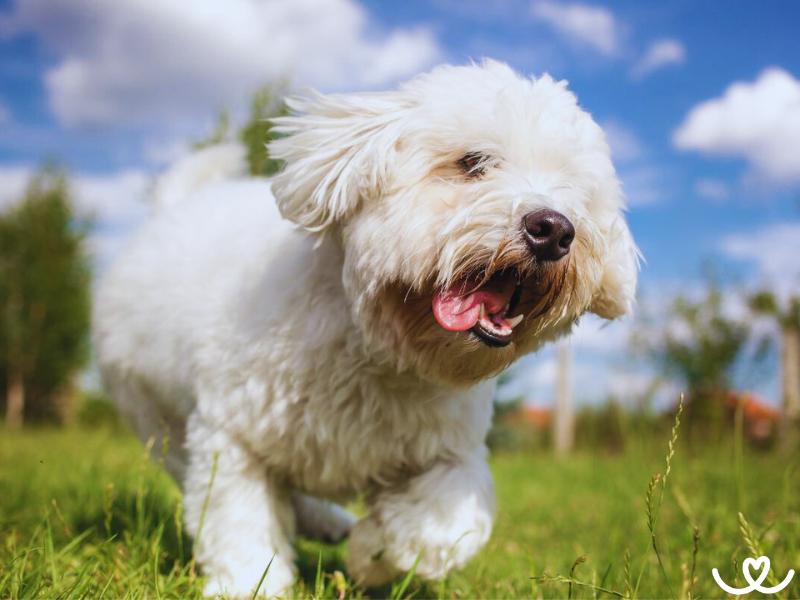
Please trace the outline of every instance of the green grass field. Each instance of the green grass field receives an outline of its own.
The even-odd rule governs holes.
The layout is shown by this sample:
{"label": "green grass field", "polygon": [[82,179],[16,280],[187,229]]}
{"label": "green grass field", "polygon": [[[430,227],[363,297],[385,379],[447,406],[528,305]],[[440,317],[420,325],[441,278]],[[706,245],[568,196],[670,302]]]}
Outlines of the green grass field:
{"label": "green grass field", "polygon": [[[665,488],[662,484],[669,432],[656,439],[629,442],[624,454],[580,453],[561,461],[537,452],[499,453],[492,460],[498,496],[498,518],[491,542],[467,567],[440,583],[426,584],[411,577],[380,590],[359,590],[342,574],[344,547],[329,547],[299,541],[300,580],[293,593],[299,598],[402,597],[471,598],[724,597],[711,578],[711,567],[717,567],[729,584],[744,587],[740,564],[745,557],[765,554],[772,560],[773,585],[791,568],[800,569],[800,467],[797,457],[720,444],[706,449],[677,444]],[[176,487],[132,437],[110,429],[32,430],[0,436],[0,598],[200,597],[203,581],[191,558],[191,541],[182,533],[179,495]],[[650,514],[662,567],[654,551],[648,524],[647,489],[651,487]],[[797,576],[780,597],[800,597],[800,582]]]}

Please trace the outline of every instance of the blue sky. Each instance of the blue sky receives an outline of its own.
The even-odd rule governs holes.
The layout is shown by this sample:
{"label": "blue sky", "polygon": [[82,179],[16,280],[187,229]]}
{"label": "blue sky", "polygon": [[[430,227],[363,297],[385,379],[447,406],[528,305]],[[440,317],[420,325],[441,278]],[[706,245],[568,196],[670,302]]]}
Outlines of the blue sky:
{"label": "blue sky", "polygon": [[[189,2],[58,0],[0,0],[0,207],[14,201],[32,168],[45,159],[56,158],[72,170],[78,205],[99,217],[91,245],[100,263],[111,259],[127,235],[147,216],[146,190],[153,175],[186,150],[186,143],[207,131],[221,106],[240,114],[251,90],[267,81],[290,81],[293,88],[312,86],[322,90],[383,89],[441,62],[459,63],[484,57],[499,59],[528,74],[549,73],[568,80],[583,106],[606,128],[630,203],[630,225],[647,261],[641,276],[643,299],[657,313],[675,293],[697,291],[705,264],[713,263],[722,280],[739,290],[769,283],[786,295],[800,290],[800,34],[800,4],[789,1],[753,2],[693,1],[653,2],[457,1],[399,2],[340,0]],[[605,376],[604,392],[615,387],[608,373],[620,373],[620,387],[633,387],[637,374],[608,363],[624,356],[631,323],[602,328],[592,321],[575,337],[576,377]],[[551,384],[552,355],[525,363],[525,394]],[[777,391],[767,379],[741,382],[775,400]],[[742,310],[731,292],[730,311]]]}
{"label": "blue sky", "polygon": [[[410,26],[425,21],[435,32],[446,50],[446,59],[455,63],[487,55],[507,61],[524,72],[539,73],[545,70],[568,80],[584,106],[602,123],[613,122],[630,133],[639,141],[638,167],[622,165],[621,171],[635,178],[639,172],[650,173],[645,190],[630,186],[631,223],[648,263],[642,278],[646,286],[650,278],[682,278],[699,275],[701,261],[716,256],[721,236],[750,229],[755,225],[800,218],[800,194],[797,186],[772,186],[764,190],[740,184],[749,167],[741,157],[709,157],[700,153],[675,150],[671,137],[688,113],[698,102],[719,96],[735,81],[754,81],[764,69],[776,65],[800,77],[800,4],[789,2],[750,3],[742,2],[617,2],[601,5],[612,15],[617,28],[615,51],[605,54],[577,36],[570,36],[531,16],[531,2],[441,2],[367,3],[385,27]],[[676,40],[684,49],[685,59],[637,77],[632,72],[651,44],[664,39]],[[695,185],[702,179],[714,179],[727,186],[729,197],[712,203],[698,194]],[[658,196],[658,202],[637,197],[637,192]]]}

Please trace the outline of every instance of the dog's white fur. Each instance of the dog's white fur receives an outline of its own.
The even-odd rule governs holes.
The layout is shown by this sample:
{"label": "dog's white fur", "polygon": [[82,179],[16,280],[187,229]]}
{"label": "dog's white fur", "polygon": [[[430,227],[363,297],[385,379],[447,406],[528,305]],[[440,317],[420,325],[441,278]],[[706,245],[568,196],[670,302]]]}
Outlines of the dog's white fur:
{"label": "dog's white fur", "polygon": [[[489,539],[495,507],[484,442],[492,411],[493,377],[521,355],[567,332],[587,309],[609,319],[627,313],[634,299],[638,255],[622,215],[622,195],[603,134],[561,81],[521,78],[504,64],[488,61],[480,65],[440,67],[388,93],[311,97],[289,103],[297,115],[276,121],[283,136],[270,149],[288,165],[273,181],[225,177],[243,170],[242,149],[230,145],[202,151],[173,168],[156,189],[157,213],[105,278],[96,296],[95,342],[103,375],[114,398],[142,438],[168,436],[167,468],[183,486],[188,530],[195,536],[197,556],[209,578],[207,593],[249,594],[274,556],[262,593],[280,594],[297,575],[291,541],[296,532],[333,541],[350,534],[348,572],[365,586],[381,583],[412,567],[424,578],[439,578],[464,563]],[[559,210],[573,222],[577,233],[569,258],[539,272],[559,282],[543,310],[525,319],[506,348],[488,348],[468,332],[454,333],[437,326],[431,313],[431,294],[480,266],[488,270],[510,264],[532,265],[519,232],[522,215],[542,207]],[[487,157],[484,177],[466,177],[456,166],[460,156],[477,150]],[[333,502],[360,495],[365,496],[369,512],[357,522]]]}

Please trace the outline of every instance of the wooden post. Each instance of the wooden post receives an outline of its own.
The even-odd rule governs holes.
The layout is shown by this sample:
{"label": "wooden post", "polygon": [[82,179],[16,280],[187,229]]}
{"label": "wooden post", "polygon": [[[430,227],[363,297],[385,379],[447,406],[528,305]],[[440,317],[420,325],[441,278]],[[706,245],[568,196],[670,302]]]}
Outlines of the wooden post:
{"label": "wooden post", "polygon": [[5,424],[8,429],[17,429],[21,428],[24,418],[25,391],[23,377],[18,373],[12,373],[9,378],[6,399],[6,407]]}
{"label": "wooden post", "polygon": [[553,426],[553,440],[555,453],[560,456],[568,454],[572,449],[574,441],[574,423],[575,417],[572,396],[571,365],[571,349],[567,341],[563,341],[558,348],[557,374],[556,381],[556,395]]}
{"label": "wooden post", "polygon": [[783,407],[787,418],[791,420],[800,418],[800,330],[793,327],[787,327],[783,333],[782,362],[781,368],[782,372],[782,385]]}
{"label": "wooden post", "polygon": [[800,424],[800,330],[792,326],[784,327],[782,334],[781,365],[781,386],[783,410],[783,416],[780,431],[783,445],[792,447],[798,436],[796,429]]}

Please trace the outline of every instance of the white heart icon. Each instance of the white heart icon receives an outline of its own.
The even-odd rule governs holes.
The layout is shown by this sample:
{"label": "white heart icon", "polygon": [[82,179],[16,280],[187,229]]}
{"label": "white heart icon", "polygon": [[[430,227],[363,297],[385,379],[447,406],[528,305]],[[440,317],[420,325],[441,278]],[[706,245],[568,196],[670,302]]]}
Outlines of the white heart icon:
{"label": "white heart icon", "polygon": [[[743,562],[743,574],[748,583],[754,586],[759,587],[769,574],[770,568],[770,559],[765,556],[761,556],[756,559],[748,557]],[[753,579],[751,572],[752,567],[758,568],[760,572],[756,580]]]}
{"label": "white heart icon", "polygon": [[[761,585],[770,573],[770,559],[765,556],[761,556],[756,559],[747,557],[742,564],[742,570],[744,578],[750,585],[745,588],[734,588],[723,581],[717,568],[712,568],[712,575],[718,586],[725,591],[733,595],[743,595],[756,590],[764,594],[771,594],[779,592],[788,586],[794,576],[795,572],[792,568],[780,583],[771,587],[765,587]],[[754,580],[751,571],[752,568],[761,569],[757,579]]]}

